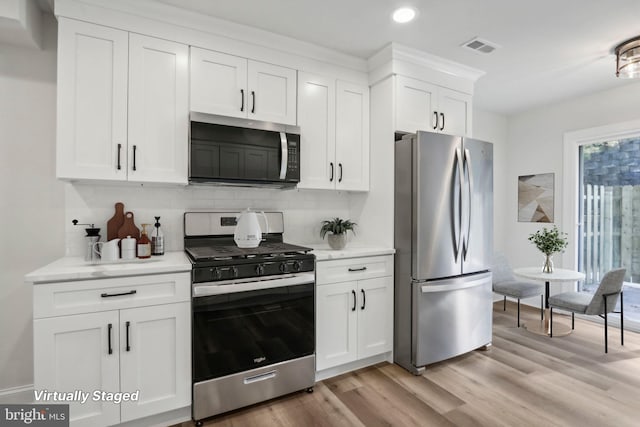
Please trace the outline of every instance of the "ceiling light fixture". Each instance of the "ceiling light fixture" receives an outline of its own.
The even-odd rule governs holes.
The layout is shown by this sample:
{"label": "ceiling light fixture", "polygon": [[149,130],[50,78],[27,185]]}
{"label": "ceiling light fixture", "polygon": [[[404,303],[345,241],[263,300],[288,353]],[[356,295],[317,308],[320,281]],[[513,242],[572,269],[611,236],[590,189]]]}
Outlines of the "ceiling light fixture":
{"label": "ceiling light fixture", "polygon": [[398,23],[407,23],[411,21],[415,18],[417,14],[416,10],[410,7],[401,7],[394,11],[392,16],[394,21]]}
{"label": "ceiling light fixture", "polygon": [[616,60],[616,76],[623,78],[635,78],[640,77],[640,36],[628,40],[620,44],[615,48]]}

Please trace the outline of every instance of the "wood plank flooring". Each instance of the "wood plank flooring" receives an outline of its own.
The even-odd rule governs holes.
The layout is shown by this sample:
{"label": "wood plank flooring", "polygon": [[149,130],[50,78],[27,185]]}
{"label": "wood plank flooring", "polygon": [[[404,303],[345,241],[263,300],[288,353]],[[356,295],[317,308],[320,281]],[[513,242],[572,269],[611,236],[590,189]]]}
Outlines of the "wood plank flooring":
{"label": "wood plank flooring", "polygon": [[[577,319],[575,331],[567,337],[550,338],[536,335],[516,326],[516,303],[508,303],[506,313],[502,309],[502,301],[494,305],[493,345],[486,351],[475,351],[457,358],[429,366],[422,376],[415,376],[396,365],[384,363],[319,382],[312,393],[301,392],[208,419],[204,426],[510,426],[640,426],[640,335],[625,330],[625,346],[621,346],[618,328],[609,328],[609,354],[604,354],[602,325]],[[539,319],[539,311],[531,307],[522,306],[522,321]],[[570,318],[558,315],[553,319],[570,323]],[[191,427],[193,423],[182,423],[182,427]]]}

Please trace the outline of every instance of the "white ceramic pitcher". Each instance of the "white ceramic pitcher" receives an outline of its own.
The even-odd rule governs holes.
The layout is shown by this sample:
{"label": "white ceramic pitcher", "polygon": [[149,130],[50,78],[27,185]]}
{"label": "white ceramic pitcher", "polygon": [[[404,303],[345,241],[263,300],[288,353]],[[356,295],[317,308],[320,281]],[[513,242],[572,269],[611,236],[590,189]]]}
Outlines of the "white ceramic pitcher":
{"label": "white ceramic pitcher", "polygon": [[101,262],[113,262],[119,260],[119,248],[118,243],[121,239],[113,239],[107,242],[98,242],[94,243],[94,252],[100,256]]}

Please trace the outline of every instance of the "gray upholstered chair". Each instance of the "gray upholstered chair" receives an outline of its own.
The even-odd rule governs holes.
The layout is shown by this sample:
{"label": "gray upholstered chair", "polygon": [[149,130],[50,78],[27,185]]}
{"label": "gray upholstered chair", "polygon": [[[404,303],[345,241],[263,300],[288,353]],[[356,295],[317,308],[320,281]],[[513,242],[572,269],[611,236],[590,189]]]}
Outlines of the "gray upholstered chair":
{"label": "gray upholstered chair", "polygon": [[502,253],[496,253],[493,258],[492,269],[491,267],[493,286],[493,292],[503,295],[503,310],[506,311],[506,298],[508,297],[517,299],[517,326],[520,327],[520,299],[540,295],[541,301],[541,320],[544,316],[543,301],[543,287],[541,284],[519,280],[515,278],[507,259]]}
{"label": "gray upholstered chair", "polygon": [[[624,345],[623,324],[623,294],[622,290],[626,269],[621,268],[612,270],[606,273],[602,279],[596,291],[593,295],[588,293],[571,291],[558,294],[549,297],[550,315],[550,319],[551,325],[550,336],[553,337],[553,308],[557,308],[572,312],[572,329],[574,329],[575,321],[575,313],[590,315],[597,315],[604,319],[604,331],[605,353],[608,353],[608,324],[607,313],[620,313],[620,321],[621,345]],[[620,312],[614,311],[618,300],[618,295],[620,298]]]}

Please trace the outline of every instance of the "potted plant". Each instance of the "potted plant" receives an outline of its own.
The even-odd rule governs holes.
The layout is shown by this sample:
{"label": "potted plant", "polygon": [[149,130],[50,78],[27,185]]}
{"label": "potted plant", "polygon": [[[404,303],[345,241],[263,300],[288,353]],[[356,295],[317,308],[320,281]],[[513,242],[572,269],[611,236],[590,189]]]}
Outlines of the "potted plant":
{"label": "potted plant", "polygon": [[347,231],[351,230],[355,234],[354,228],[357,224],[348,219],[344,220],[337,217],[331,220],[326,220],[322,221],[322,226],[320,230],[320,235],[323,239],[328,232],[328,242],[330,247],[335,250],[343,249],[346,244],[346,239]]}
{"label": "potted plant", "polygon": [[546,273],[553,273],[553,263],[550,256],[557,252],[563,252],[566,247],[567,247],[568,243],[567,233],[561,232],[558,230],[557,226],[554,225],[553,229],[548,229],[545,227],[541,230],[539,230],[529,236],[528,240],[535,244],[538,249],[546,256],[542,271]]}

